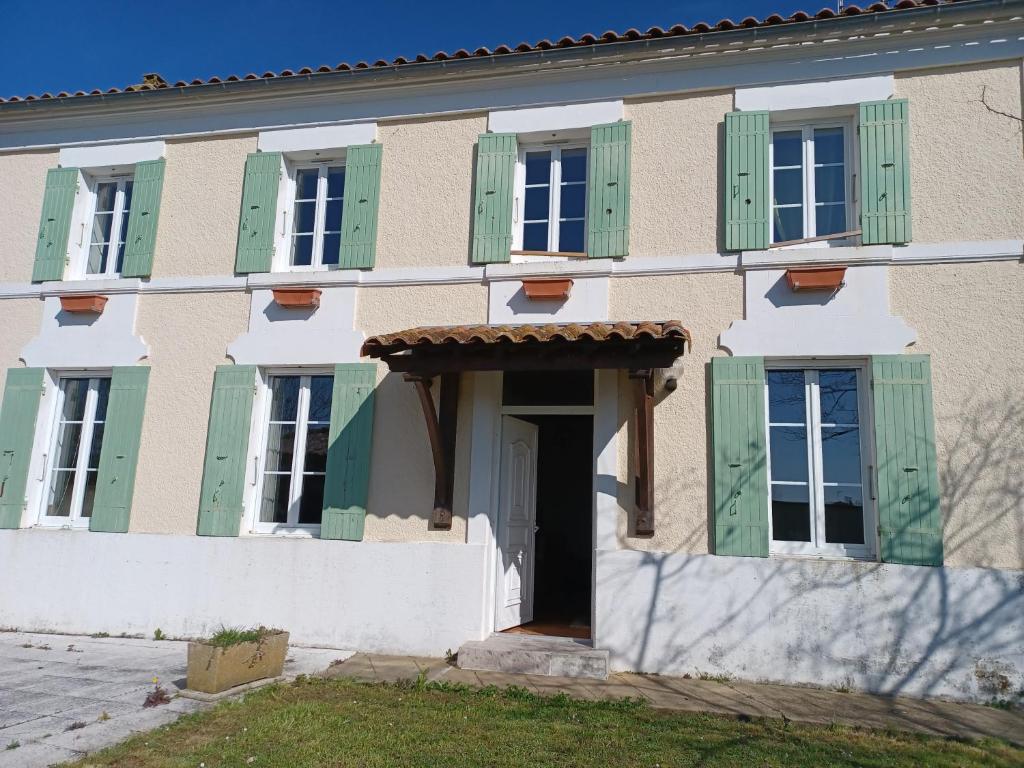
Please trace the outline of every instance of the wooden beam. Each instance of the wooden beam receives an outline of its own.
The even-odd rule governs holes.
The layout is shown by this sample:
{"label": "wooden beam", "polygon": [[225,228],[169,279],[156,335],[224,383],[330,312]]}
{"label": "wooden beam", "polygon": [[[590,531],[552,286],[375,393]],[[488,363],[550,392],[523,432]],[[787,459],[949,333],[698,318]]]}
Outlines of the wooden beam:
{"label": "wooden beam", "polygon": [[634,382],[637,452],[636,501],[635,535],[650,535],[654,533],[654,483],[653,476],[654,454],[653,440],[654,380],[653,370],[649,369],[630,370],[629,376]]}
{"label": "wooden beam", "polygon": [[434,380],[431,375],[406,374],[404,378],[415,385],[424,415],[434,464],[435,475],[434,503],[431,521],[435,529],[449,530],[452,524],[452,504],[454,481],[454,463],[458,392],[458,374],[447,373],[442,376],[441,401],[441,416],[439,420],[430,389]]}

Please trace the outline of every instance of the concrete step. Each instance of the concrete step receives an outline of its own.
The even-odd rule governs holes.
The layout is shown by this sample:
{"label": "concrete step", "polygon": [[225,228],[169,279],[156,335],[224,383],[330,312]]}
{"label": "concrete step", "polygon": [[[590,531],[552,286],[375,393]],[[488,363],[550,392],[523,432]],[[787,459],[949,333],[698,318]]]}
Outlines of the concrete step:
{"label": "concrete step", "polygon": [[566,677],[582,677],[606,680],[609,672],[609,651],[594,649],[589,641],[566,638],[509,634],[495,634],[483,641],[469,641],[462,645],[458,653],[458,667],[470,670]]}

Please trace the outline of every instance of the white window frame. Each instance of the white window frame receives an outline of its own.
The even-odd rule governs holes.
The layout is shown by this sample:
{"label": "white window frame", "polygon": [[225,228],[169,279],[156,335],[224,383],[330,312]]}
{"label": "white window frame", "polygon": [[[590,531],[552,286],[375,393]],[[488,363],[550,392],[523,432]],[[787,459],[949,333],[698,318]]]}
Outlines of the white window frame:
{"label": "white window frame", "polygon": [[[805,403],[805,422],[803,426],[808,430],[808,479],[810,510],[813,520],[810,542],[775,541],[773,533],[771,456],[769,400],[767,375],[764,387],[764,414],[768,495],[769,550],[771,554],[841,559],[872,560],[877,552],[877,509],[874,472],[873,414],[869,388],[869,368],[866,360],[818,360],[780,359],[765,362],[766,373],[775,370],[804,370],[806,384],[811,383],[810,394]],[[860,441],[861,481],[864,521],[864,545],[827,543],[825,539],[825,520],[824,487],[835,483],[824,483],[822,457],[820,399],[817,382],[818,372],[824,370],[855,370],[857,374],[858,402],[858,424]]]}
{"label": "white window frame", "polygon": [[[254,476],[250,484],[252,489],[249,505],[250,533],[257,535],[277,535],[307,537],[318,537],[321,529],[321,524],[303,524],[298,522],[299,505],[303,481],[297,485],[293,480],[304,475],[305,454],[309,409],[309,378],[316,376],[335,376],[335,369],[328,367],[279,367],[262,370],[258,387],[256,411],[260,419],[254,432],[258,436],[251,452]],[[269,437],[272,400],[270,382],[273,377],[296,376],[300,377],[300,386],[295,441],[291,472],[292,481],[289,488],[289,500],[288,521],[284,523],[260,522],[261,503],[266,474],[266,449]]]}
{"label": "white window frame", "polygon": [[[59,372],[55,377],[55,396],[48,437],[46,441],[47,452],[43,454],[41,475],[42,491],[38,514],[38,525],[45,527],[88,529],[90,518],[81,516],[85,493],[89,455],[96,422],[95,418],[98,400],[99,379],[111,379],[111,370],[69,370]],[[58,456],[57,444],[65,399],[64,380],[80,378],[89,379],[78,452],[76,459],[75,473],[69,517],[47,515],[52,477]],[[109,421],[109,402],[105,424]]]}
{"label": "white window frame", "polygon": [[[858,217],[859,203],[857,196],[857,172],[859,159],[856,154],[857,147],[855,122],[852,117],[838,118],[785,122],[771,122],[769,138],[769,171],[768,175],[769,195],[769,241],[774,245],[774,198],[774,135],[779,132],[802,131],[803,191],[803,233],[800,239],[816,237],[815,161],[813,136],[816,129],[842,128],[844,132],[845,186],[846,231],[859,229]],[[853,245],[854,238],[848,237],[793,245],[787,247],[836,247]]]}
{"label": "white window frame", "polygon": [[[121,277],[117,267],[117,245],[123,237],[126,241],[127,232],[121,232],[124,209],[125,189],[127,182],[134,181],[134,167],[131,171],[104,175],[84,174],[84,181],[87,197],[84,208],[85,216],[79,223],[80,228],[78,241],[75,247],[76,254],[72,271],[75,279],[91,280],[114,279]],[[104,183],[117,183],[110,235],[110,243],[115,246],[108,256],[106,270],[101,273],[88,273],[88,264],[91,242],[92,229],[98,202],[98,186]]]}
{"label": "white window frame", "polygon": [[[564,252],[559,250],[560,219],[561,153],[566,150],[585,149],[587,153],[587,176],[583,183],[585,190],[584,213],[584,241],[582,253],[587,253],[588,244],[589,191],[590,185],[590,143],[585,141],[565,141],[567,142],[528,144],[519,146],[515,175],[515,191],[513,205],[513,240],[512,247],[513,255],[536,255],[543,256],[577,252]],[[526,156],[528,152],[551,152],[551,166],[549,180],[550,191],[548,217],[548,250],[544,252],[531,251],[523,252],[523,244],[525,217],[526,172]]]}
{"label": "white window frame", "polygon": [[[345,193],[348,192],[347,164],[344,158],[334,157],[315,161],[301,161],[285,160],[285,169],[280,197],[283,201],[278,207],[278,215],[280,219],[277,241],[277,271],[296,272],[335,270],[340,268],[340,264],[323,264],[323,243],[325,228],[326,210],[327,174],[329,168],[342,168],[346,169]],[[310,265],[291,265],[291,258],[294,229],[294,215],[297,192],[297,178],[299,170],[319,170],[313,238],[313,251]]]}

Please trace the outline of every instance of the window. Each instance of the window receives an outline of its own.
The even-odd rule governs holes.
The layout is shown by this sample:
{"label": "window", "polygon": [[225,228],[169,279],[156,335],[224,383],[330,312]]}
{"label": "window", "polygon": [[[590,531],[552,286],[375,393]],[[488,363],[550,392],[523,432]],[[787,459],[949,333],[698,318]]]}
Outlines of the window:
{"label": "window", "polygon": [[337,265],[340,259],[341,231],[345,182],[345,169],[343,165],[320,164],[316,166],[294,168],[294,201],[289,247],[289,264],[293,267],[315,267]]}
{"label": "window", "polygon": [[772,131],[770,150],[772,218],[772,243],[837,234],[849,230],[851,193],[849,129],[846,125],[823,124],[779,128]]}
{"label": "window", "polygon": [[587,147],[563,146],[521,150],[517,172],[518,191],[516,195],[514,217],[516,229],[514,249],[523,251],[581,253],[586,250],[587,164]]}
{"label": "window", "polygon": [[333,375],[273,375],[268,378],[263,463],[255,531],[267,533],[290,529],[318,528],[321,523],[332,400]]}
{"label": "window", "polygon": [[93,187],[93,209],[91,215],[91,223],[88,228],[89,236],[88,248],[85,263],[85,275],[90,276],[117,276],[122,270],[132,197],[133,177],[121,177],[95,181]]}
{"label": "window", "polygon": [[870,476],[865,463],[868,452],[862,428],[864,371],[859,368],[779,368],[766,371],[768,450],[772,551],[796,554],[822,554],[861,557],[869,556],[873,548],[873,534],[869,523],[863,478]]}
{"label": "window", "polygon": [[67,377],[59,380],[56,419],[47,467],[48,481],[43,523],[75,526],[86,525],[92,513],[111,379],[104,377]]}

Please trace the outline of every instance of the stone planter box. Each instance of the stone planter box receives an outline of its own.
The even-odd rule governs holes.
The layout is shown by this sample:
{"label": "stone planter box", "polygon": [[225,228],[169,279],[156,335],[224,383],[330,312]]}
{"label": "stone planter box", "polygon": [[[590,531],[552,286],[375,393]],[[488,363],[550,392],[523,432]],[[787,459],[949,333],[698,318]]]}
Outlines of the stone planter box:
{"label": "stone planter box", "polygon": [[281,676],[287,652],[289,633],[285,631],[275,631],[267,634],[258,641],[241,643],[227,647],[218,647],[202,641],[189,642],[188,655],[187,684],[189,689],[212,694],[221,692],[237,686],[266,678]]}
{"label": "stone planter box", "polygon": [[102,313],[108,298],[101,295],[69,295],[60,297],[61,307],[63,311],[71,313],[85,313],[98,314]]}

